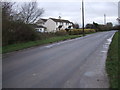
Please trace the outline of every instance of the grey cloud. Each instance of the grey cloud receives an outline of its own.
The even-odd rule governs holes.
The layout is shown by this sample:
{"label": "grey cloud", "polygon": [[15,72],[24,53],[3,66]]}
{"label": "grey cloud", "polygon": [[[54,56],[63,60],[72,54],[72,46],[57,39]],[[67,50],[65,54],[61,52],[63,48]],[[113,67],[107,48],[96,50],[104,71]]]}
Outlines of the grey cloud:
{"label": "grey cloud", "polygon": [[[80,10],[81,6],[81,2],[39,2],[39,7],[43,7],[45,10],[45,14],[42,16],[46,18],[53,17],[58,17],[60,15],[65,19],[69,19],[73,21],[74,22],[82,23],[81,22],[81,8]],[[106,19],[109,21],[114,22],[115,25],[117,23],[116,18],[118,17],[117,2],[85,2],[85,21],[86,19],[85,23],[93,23],[91,22],[95,21],[99,23],[103,23],[103,17],[104,13],[106,14],[108,18]]]}

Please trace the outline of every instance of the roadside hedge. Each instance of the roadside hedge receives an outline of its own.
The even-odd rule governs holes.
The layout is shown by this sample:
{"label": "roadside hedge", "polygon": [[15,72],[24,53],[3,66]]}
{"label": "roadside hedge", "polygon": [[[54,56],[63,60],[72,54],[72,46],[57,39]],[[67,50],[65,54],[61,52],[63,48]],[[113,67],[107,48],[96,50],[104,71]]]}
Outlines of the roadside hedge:
{"label": "roadside hedge", "polygon": [[[68,34],[69,32],[69,35],[78,35],[83,33],[83,30],[81,29],[73,29],[69,30]],[[95,29],[84,29],[86,35],[87,34],[96,32]]]}
{"label": "roadside hedge", "polygon": [[68,35],[67,31],[65,30],[60,30],[58,31],[57,32],[56,30],[55,35],[60,36]]}

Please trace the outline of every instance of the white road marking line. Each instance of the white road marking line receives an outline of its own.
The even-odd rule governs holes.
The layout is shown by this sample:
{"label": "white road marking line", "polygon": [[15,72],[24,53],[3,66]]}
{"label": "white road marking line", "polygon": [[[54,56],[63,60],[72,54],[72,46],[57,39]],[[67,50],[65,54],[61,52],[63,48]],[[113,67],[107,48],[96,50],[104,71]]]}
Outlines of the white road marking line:
{"label": "white road marking line", "polygon": [[[108,49],[111,42],[112,42],[112,37],[113,39],[114,34],[109,38],[107,39],[107,43],[104,44],[103,47],[105,49],[105,48]],[[100,52],[105,53],[108,52],[106,51],[108,50],[103,50],[103,51]]]}
{"label": "white road marking line", "polygon": [[35,72],[34,74],[33,72],[32,76],[36,76]]}
{"label": "white road marking line", "polygon": [[106,53],[108,51],[101,51],[102,53]]}

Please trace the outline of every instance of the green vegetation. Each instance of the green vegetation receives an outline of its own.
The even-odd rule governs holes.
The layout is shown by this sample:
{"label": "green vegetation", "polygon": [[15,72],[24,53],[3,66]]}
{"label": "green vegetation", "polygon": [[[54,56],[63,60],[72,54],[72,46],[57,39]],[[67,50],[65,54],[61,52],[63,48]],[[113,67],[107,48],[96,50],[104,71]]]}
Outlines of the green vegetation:
{"label": "green vegetation", "polygon": [[[93,22],[93,24],[86,24],[86,27],[84,28],[91,29],[95,29],[97,31],[95,32],[107,31],[114,30],[113,27],[113,26],[112,22],[109,22],[106,24],[105,25]],[[117,27],[116,29],[118,30]]]}
{"label": "green vegetation", "polygon": [[5,46],[3,46],[2,51],[4,53],[15,51],[27,48],[34,46],[43,45],[43,44],[47,44],[60,41],[68,39],[73,39],[74,38],[81,37],[81,35],[66,35],[64,36],[57,36],[46,39],[34,41],[27,42],[23,43],[19,43]]}
{"label": "green vegetation", "polygon": [[118,31],[114,36],[111,44],[109,49],[106,63],[106,68],[108,75],[110,82],[109,80],[110,84],[110,88],[119,88],[119,83],[117,82],[120,82],[119,79],[120,81],[120,76],[119,78],[120,72],[118,66],[120,66],[120,62],[118,58],[118,55],[120,55],[120,31]]}
{"label": "green vegetation", "polygon": [[[75,38],[83,36],[82,35],[82,29],[72,29],[74,30],[70,30],[69,32],[66,32],[66,30],[61,30],[54,33],[38,33],[38,37],[40,37],[36,40],[32,41],[18,42],[14,44],[10,44],[3,46],[2,51],[2,53],[6,53],[14,51],[16,51],[27,48],[34,46],[43,45],[43,44],[47,44],[60,41],[68,39],[72,39]],[[85,33],[88,34],[93,33],[96,31],[93,29],[85,29]]]}

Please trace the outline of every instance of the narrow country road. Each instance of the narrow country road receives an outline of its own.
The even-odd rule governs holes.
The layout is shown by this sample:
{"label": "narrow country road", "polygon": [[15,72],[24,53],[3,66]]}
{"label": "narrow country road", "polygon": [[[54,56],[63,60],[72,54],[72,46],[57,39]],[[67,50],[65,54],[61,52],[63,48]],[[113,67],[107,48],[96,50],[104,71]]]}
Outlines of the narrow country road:
{"label": "narrow country road", "polygon": [[100,32],[88,35],[87,36],[61,42],[42,46],[40,46],[19,51],[3,55],[3,82],[2,84],[3,88],[107,88],[109,87],[108,80],[105,69],[105,63],[107,52],[111,39],[115,32],[116,31],[110,31],[108,32]]}

